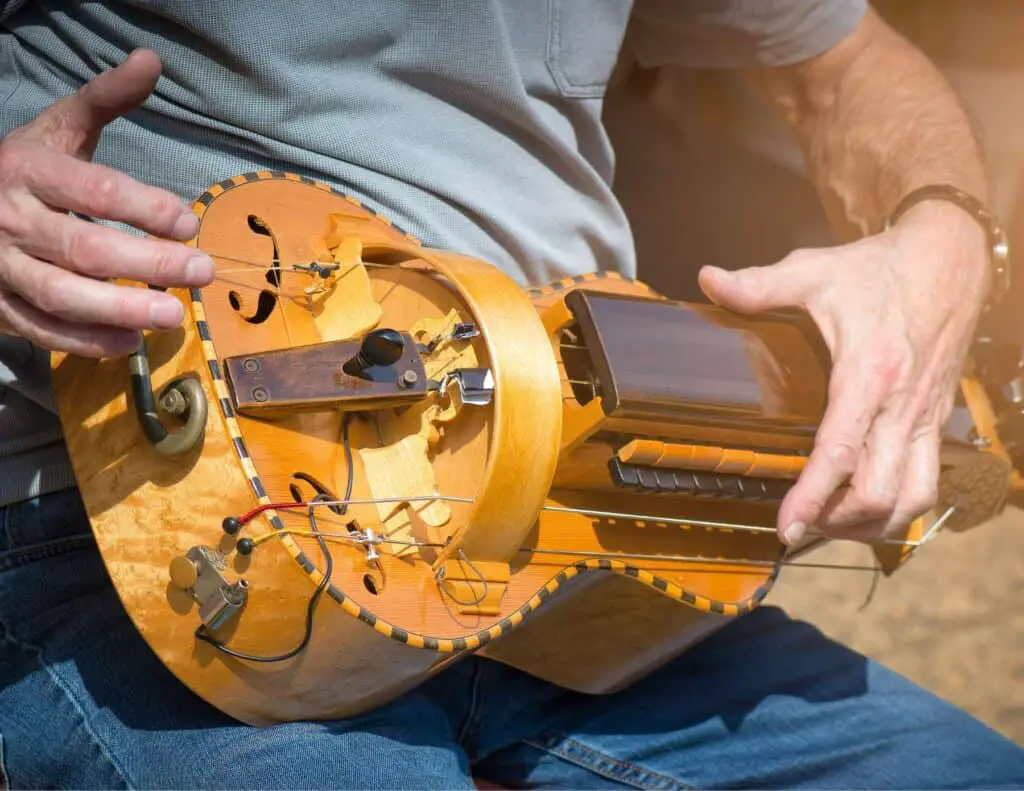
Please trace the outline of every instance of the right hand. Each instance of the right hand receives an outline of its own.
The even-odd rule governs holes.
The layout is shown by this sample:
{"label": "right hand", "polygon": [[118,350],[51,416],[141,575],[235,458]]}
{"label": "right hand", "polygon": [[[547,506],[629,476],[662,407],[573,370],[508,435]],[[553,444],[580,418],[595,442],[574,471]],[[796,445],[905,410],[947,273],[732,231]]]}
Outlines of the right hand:
{"label": "right hand", "polygon": [[[162,68],[155,53],[139,49],[118,66],[95,77],[79,91],[52,104],[27,125],[14,130],[0,141],[0,333],[22,337],[44,348],[92,357],[119,356],[137,347],[142,329],[165,330],[181,324],[184,305],[173,296],[152,289],[118,285],[108,281],[115,278],[167,287],[201,287],[211,282],[215,268],[211,259],[194,248],[171,240],[189,241],[198,232],[198,219],[176,195],[138,182],[117,171],[91,162],[100,134],[108,123],[141,105],[153,91]],[[124,223],[161,239],[139,237],[70,215],[72,211],[85,216]]]}

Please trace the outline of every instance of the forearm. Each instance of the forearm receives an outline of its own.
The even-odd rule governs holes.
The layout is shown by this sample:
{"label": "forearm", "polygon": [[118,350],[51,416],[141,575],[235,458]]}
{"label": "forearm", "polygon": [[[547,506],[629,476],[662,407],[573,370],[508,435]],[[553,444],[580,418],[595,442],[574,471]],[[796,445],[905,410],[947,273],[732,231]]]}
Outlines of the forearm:
{"label": "forearm", "polygon": [[750,75],[791,126],[805,154],[808,170],[834,226],[843,238],[850,239],[878,232],[902,197],[924,184],[949,183],[988,201],[989,197],[982,158],[968,118],[951,87],[925,56],[870,11],[858,29],[839,46],[813,60],[789,67],[763,70]]}

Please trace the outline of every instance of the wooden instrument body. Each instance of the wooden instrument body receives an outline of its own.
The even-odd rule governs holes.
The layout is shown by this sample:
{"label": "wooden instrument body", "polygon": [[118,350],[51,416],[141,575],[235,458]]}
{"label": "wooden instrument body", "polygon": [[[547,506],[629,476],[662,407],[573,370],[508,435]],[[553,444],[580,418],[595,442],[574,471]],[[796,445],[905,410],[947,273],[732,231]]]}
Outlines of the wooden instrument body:
{"label": "wooden instrument body", "polygon": [[[182,375],[198,380],[210,407],[201,444],[177,458],[159,455],[140,433],[125,360],[94,361],[54,355],[53,377],[69,452],[101,553],[126,610],[154,652],[193,691],[238,720],[256,724],[346,716],[382,705],[469,652],[477,651],[563,685],[591,692],[609,692],[646,673],[758,601],[772,581],[781,547],[774,535],[692,523],[774,524],[776,503],[629,491],[610,483],[607,465],[619,436],[649,437],[652,425],[633,415],[604,415],[598,398],[582,404],[562,360],[563,333],[572,320],[563,298],[574,288],[657,299],[644,285],[613,277],[587,277],[526,293],[493,266],[461,256],[428,249],[345,196],[297,177],[263,172],[216,185],[194,205],[203,222],[195,243],[218,260],[218,280],[202,292],[175,292],[191,312],[180,331],[150,335],[146,341],[154,391]],[[291,484],[307,498],[315,493],[297,473],[319,480],[336,499],[350,488],[341,410],[312,410],[266,419],[238,414],[223,360],[359,337],[374,327],[392,326],[426,339],[450,329],[453,315],[481,332],[423,356],[429,373],[437,378],[457,367],[490,369],[495,383],[489,404],[466,404],[450,388],[412,406],[347,413],[352,462],[349,510],[343,516],[318,508],[317,528],[343,536],[328,542],[333,564],[329,587],[316,609],[309,645],[294,658],[268,664],[235,659],[194,637],[200,621],[194,596],[171,580],[170,565],[197,546],[223,553],[225,577],[248,582],[246,606],[215,633],[231,649],[263,656],[285,653],[303,641],[307,605],[326,567],[305,509],[269,508],[233,537],[222,530],[223,519],[292,500]],[[763,448],[766,440],[750,427],[738,430],[670,420],[659,441]],[[368,544],[344,539],[350,521],[394,542],[376,545],[380,559],[371,559]],[[811,432],[776,437],[769,447],[805,455],[814,436]],[[341,263],[327,286],[295,269],[313,260]],[[236,541],[244,535],[260,539],[251,556],[238,553]],[[566,639],[587,647],[585,662],[565,649]]]}

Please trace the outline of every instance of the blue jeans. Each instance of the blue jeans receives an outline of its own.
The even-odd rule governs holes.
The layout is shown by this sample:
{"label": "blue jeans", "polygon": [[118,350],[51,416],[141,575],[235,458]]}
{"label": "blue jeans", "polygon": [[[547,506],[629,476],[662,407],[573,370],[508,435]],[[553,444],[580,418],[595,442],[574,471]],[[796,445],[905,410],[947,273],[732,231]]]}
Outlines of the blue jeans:
{"label": "blue jeans", "polygon": [[773,608],[763,608],[724,629],[661,671],[611,697],[571,693],[491,661],[467,659],[381,710],[345,721],[286,724],[259,730],[236,723],[191,694],[153,657],[122,611],[99,558],[76,492],[63,492],[2,509],[0,516],[0,787],[21,788],[473,788],[471,776],[509,787],[758,788],[965,788],[1024,787],[1024,751],[951,706]]}

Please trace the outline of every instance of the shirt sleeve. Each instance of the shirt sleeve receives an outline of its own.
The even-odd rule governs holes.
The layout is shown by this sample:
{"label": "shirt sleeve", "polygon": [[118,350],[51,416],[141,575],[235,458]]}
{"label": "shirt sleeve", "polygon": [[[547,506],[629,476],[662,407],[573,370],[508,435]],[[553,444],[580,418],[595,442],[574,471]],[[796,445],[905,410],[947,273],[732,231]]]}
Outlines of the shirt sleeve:
{"label": "shirt sleeve", "polygon": [[869,0],[636,0],[626,43],[640,64],[648,68],[671,65],[699,68],[749,68],[786,65],[808,59],[829,50],[853,31],[866,13]]}

